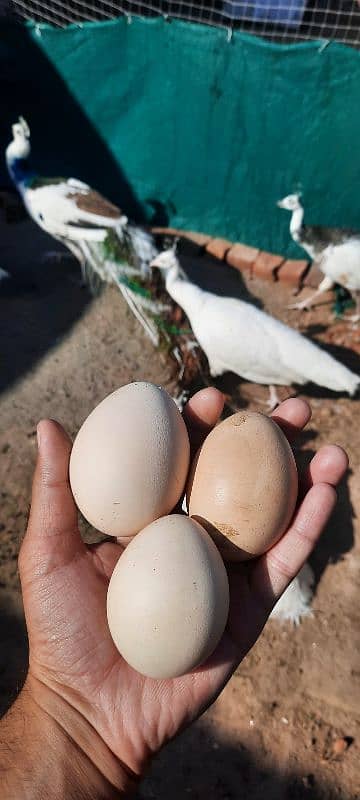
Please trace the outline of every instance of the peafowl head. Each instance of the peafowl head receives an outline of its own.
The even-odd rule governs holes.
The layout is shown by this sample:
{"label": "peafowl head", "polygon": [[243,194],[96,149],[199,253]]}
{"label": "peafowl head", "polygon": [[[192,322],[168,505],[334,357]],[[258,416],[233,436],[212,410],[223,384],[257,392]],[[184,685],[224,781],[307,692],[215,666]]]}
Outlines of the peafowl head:
{"label": "peafowl head", "polygon": [[183,274],[178,258],[176,254],[176,242],[173,247],[161,252],[155,257],[150,264],[151,268],[157,268],[166,272],[171,271],[173,277],[183,276]]}
{"label": "peafowl head", "polygon": [[300,200],[301,195],[297,193],[289,195],[276,203],[278,207],[292,212],[296,211],[302,208]]}
{"label": "peafowl head", "polygon": [[19,121],[12,126],[13,139],[7,148],[6,153],[7,162],[10,162],[19,159],[26,159],[30,153],[30,129],[23,117],[19,117]]}
{"label": "peafowl head", "polygon": [[180,279],[182,281],[187,280],[186,275],[181,266],[176,252],[178,240],[177,239],[172,247],[159,253],[150,265],[151,269],[155,267],[163,271],[165,275],[165,281],[167,288],[172,285]]}

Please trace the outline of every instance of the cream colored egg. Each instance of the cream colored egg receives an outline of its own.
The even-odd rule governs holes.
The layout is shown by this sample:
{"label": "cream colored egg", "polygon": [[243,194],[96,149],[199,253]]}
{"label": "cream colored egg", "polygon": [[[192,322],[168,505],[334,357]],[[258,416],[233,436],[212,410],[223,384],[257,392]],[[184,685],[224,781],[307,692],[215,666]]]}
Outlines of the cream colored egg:
{"label": "cream colored egg", "polygon": [[279,539],[286,529],[294,512],[298,488],[297,471],[292,451],[285,436],[277,424],[268,417],[261,414],[241,411],[226,419],[209,434],[198,453],[190,473],[187,489],[187,498],[189,514],[200,522],[212,536],[224,558],[235,561],[247,559],[264,553]]}
{"label": "cream colored egg", "polygon": [[116,647],[130,665],[144,675],[155,678],[169,678],[181,675],[191,670],[206,660],[214,650],[222,635],[227,621],[229,605],[229,591],[227,575],[222,559],[212,540],[199,524],[184,515],[171,515],[157,520],[142,531],[133,539],[119,559],[110,581],[107,599],[107,611],[109,628]]}
{"label": "cream colored egg", "polygon": [[75,500],[84,517],[100,531],[116,537],[131,537],[152,521],[172,510],[183,492],[189,465],[189,440],[185,424],[175,403],[164,389],[147,382],[134,382],[119,389],[108,396],[96,407],[84,422],[74,442],[70,462],[70,483]]}

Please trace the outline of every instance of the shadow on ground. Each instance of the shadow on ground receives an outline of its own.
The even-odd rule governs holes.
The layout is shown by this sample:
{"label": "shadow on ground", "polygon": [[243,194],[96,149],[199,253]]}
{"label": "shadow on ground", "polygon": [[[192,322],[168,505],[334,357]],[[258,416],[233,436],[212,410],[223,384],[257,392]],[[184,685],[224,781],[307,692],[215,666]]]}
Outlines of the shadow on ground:
{"label": "shadow on ground", "polygon": [[[7,225],[0,220],[1,254],[1,267],[9,273],[9,279],[0,281],[0,329],[1,351],[0,392],[5,390],[25,373],[34,366],[39,359],[64,336],[78,319],[91,301],[91,296],[88,290],[80,286],[80,270],[76,261],[68,257],[67,252],[33,223],[28,220],[11,225]],[[64,254],[64,258],[43,260],[46,252],[53,251]]]}
{"label": "shadow on ground", "polygon": [[[24,25],[3,21],[0,51],[0,88],[6,104],[0,119],[0,186],[12,190],[3,155],[11,139],[11,126],[21,114],[26,118],[31,128],[32,156],[35,171],[44,176],[71,176],[87,182],[121,207],[129,217],[140,223],[145,221],[145,212],[153,224],[167,225],[167,213],[161,203],[151,199],[146,212],[136,196],[121,167],[59,74]],[[38,359],[66,333],[90,301],[90,295],[76,284],[74,266],[50,263],[47,270],[41,267],[41,255],[47,250],[61,250],[61,246],[26,220],[15,225],[7,226],[0,222],[0,269],[9,271],[10,279],[0,280],[0,334],[2,345],[0,379],[0,392],[4,390],[35,364]],[[32,64],[29,71],[24,70],[24,64]]]}
{"label": "shadow on ground", "polygon": [[[264,755],[255,752],[241,743],[224,742],[207,724],[205,720],[201,720],[168,745],[154,762],[150,771],[137,794],[138,800],[182,800],[186,797],[201,800],[236,800],[243,798],[254,800],[308,800],[353,800],[345,794],[333,794],[330,785],[317,784],[312,774],[291,775],[282,773],[264,763]],[[16,602],[3,590],[0,594],[0,717],[4,714],[14,701],[24,682],[28,660],[27,638],[20,601]]]}
{"label": "shadow on ground", "polygon": [[179,241],[177,249],[177,253],[181,265],[189,280],[197,285],[204,290],[223,296],[236,298],[245,301],[250,302],[260,308],[263,306],[262,301],[249,291],[239,271],[230,266],[225,262],[211,255],[204,249],[184,238]]}
{"label": "shadow on ground", "polygon": [[355,513],[351,501],[351,497],[348,483],[351,472],[349,471],[347,475],[341,483],[337,490],[338,501],[330,520],[323,534],[310,559],[310,563],[313,569],[315,577],[315,587],[319,583],[322,575],[329,564],[335,564],[344,559],[345,555],[351,551],[355,545],[354,528],[354,521]]}
{"label": "shadow on ground", "polygon": [[[310,563],[315,574],[315,591],[327,566],[342,561],[346,554],[352,550],[355,544],[354,525],[355,512],[351,500],[349,485],[349,479],[352,473],[349,469],[337,489],[337,503],[334,511],[310,559]],[[299,475],[304,474],[317,450],[308,445],[317,438],[317,433],[314,429],[310,428],[304,431],[298,436],[294,449]]]}
{"label": "shadow on ground", "polygon": [[183,800],[187,798],[194,800],[254,800],[301,800],[349,800],[346,795],[333,794],[331,786],[317,785],[312,774],[295,775],[284,774],[264,764],[260,754],[256,754],[241,743],[223,742],[203,720],[184,733],[166,748],[155,761],[149,775],[144,782],[137,796],[139,800]]}
{"label": "shadow on ground", "polygon": [[0,589],[0,717],[5,713],[15,699],[23,684],[26,675],[28,660],[28,651],[26,629],[20,599],[16,600],[13,594]]}

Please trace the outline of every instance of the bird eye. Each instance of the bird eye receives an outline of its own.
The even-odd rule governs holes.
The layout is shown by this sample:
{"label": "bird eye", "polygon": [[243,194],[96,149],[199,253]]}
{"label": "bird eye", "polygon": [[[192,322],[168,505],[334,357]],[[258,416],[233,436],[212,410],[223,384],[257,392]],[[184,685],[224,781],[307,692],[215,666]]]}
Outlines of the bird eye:
{"label": "bird eye", "polygon": [[43,221],[44,218],[42,212],[41,214],[40,212],[38,216],[41,221]]}

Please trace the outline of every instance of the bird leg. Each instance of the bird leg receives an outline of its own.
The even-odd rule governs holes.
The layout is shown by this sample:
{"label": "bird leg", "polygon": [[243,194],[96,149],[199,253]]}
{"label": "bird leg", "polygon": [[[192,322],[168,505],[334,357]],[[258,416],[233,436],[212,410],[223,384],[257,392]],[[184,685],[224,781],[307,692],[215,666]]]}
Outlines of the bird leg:
{"label": "bird leg", "polygon": [[318,289],[309,297],[305,299],[294,304],[291,304],[287,306],[288,309],[307,310],[313,305],[313,301],[319,296],[333,287],[333,281],[326,275],[319,285]]}
{"label": "bird leg", "polygon": [[267,408],[268,408],[270,413],[275,410],[276,407],[281,403],[281,399],[280,399],[275,386],[273,385],[269,385],[268,390],[269,388],[269,397],[265,404]]}
{"label": "bird leg", "polygon": [[260,399],[259,397],[254,397],[254,400],[268,409],[270,414],[281,402],[281,399],[280,399],[275,386],[273,385],[268,385],[269,395],[267,400]]}
{"label": "bird leg", "polygon": [[80,265],[81,273],[81,279],[79,283],[82,288],[89,285],[88,276],[87,272],[88,260],[86,252],[83,252],[82,248],[76,243],[68,241],[70,242],[66,242],[66,246],[70,251],[73,256],[77,259]]}

